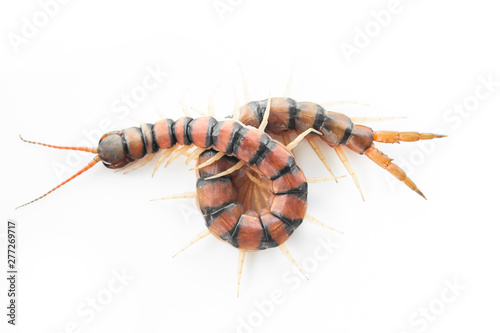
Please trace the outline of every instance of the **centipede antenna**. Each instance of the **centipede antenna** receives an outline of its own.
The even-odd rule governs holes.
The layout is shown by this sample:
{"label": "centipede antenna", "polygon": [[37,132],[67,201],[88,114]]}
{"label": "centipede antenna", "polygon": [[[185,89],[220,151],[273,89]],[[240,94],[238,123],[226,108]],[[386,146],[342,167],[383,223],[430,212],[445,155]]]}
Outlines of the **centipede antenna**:
{"label": "centipede antenna", "polygon": [[313,132],[317,134],[322,135],[322,133],[312,128],[309,128],[296,137],[293,141],[286,146],[287,149],[291,151],[292,150],[297,146],[299,142],[303,140],[306,136],[312,132]]}
{"label": "centipede antenna", "polygon": [[309,222],[313,223],[317,225],[327,229],[332,230],[341,234],[343,234],[345,233],[332,227],[319,220],[308,214],[306,214],[305,217],[305,219]]}
{"label": "centipede antenna", "polygon": [[308,281],[309,279],[305,273],[302,270],[290,253],[284,243],[280,245],[279,246],[279,247],[282,252],[289,260],[303,275]]}
{"label": "centipede antenna", "polygon": [[267,104],[266,107],[261,124],[260,124],[258,129],[262,131],[265,131],[265,129],[267,126],[270,112],[271,96],[271,92],[269,92],[269,96],[267,100]]}
{"label": "centipede antenna", "polygon": [[95,156],[91,162],[90,162],[83,168],[72,176],[55,187],[46,193],[39,197],[27,203],[17,207],[14,209],[18,209],[25,206],[30,204],[43,198],[57,189],[63,185],[67,183],[78,176],[91,168],[98,163],[101,159],[99,156]]}
{"label": "centipede antenna", "polygon": [[335,146],[334,148],[339,158],[343,164],[353,180],[361,195],[363,201],[365,201],[365,199],[360,186],[359,181],[345,153],[341,147],[342,146]]}
{"label": "centipede antenna", "polygon": [[316,142],[314,137],[308,137],[310,138],[305,138],[308,140],[309,144],[313,150],[322,162],[333,178],[335,178],[335,182],[337,182],[338,184],[337,178],[334,174],[325,156],[321,150],[318,143]]}
{"label": "centipede antenna", "polygon": [[240,288],[241,278],[243,267],[244,262],[246,254],[246,251],[240,250],[239,253],[238,260],[237,279],[237,295],[239,298],[239,294]]}
{"label": "centipede antenna", "polygon": [[195,198],[196,196],[196,192],[185,192],[183,193],[179,193],[163,197],[149,200],[152,202],[155,201],[167,200],[174,199],[180,199]]}
{"label": "centipede antenna", "polygon": [[222,158],[226,154],[223,152],[218,152],[217,154],[213,156],[209,159],[203,163],[189,170],[198,170],[212,164]]}
{"label": "centipede antenna", "polygon": [[209,229],[205,229],[200,233],[183,248],[171,257],[174,258],[179,254],[197,242],[202,239],[209,235],[211,233]]}
{"label": "centipede antenna", "polygon": [[204,179],[207,180],[218,178],[232,173],[237,170],[238,170],[245,165],[245,162],[243,161],[239,161],[238,163],[224,171],[213,176]]}
{"label": "centipede antenna", "polygon": [[52,148],[59,149],[68,150],[72,150],[88,152],[96,154],[98,153],[98,151],[97,147],[93,148],[87,147],[83,147],[63,146],[59,146],[53,145],[37,142],[26,140],[20,135],[19,134],[20,139],[24,142],[32,144],[35,144]]}

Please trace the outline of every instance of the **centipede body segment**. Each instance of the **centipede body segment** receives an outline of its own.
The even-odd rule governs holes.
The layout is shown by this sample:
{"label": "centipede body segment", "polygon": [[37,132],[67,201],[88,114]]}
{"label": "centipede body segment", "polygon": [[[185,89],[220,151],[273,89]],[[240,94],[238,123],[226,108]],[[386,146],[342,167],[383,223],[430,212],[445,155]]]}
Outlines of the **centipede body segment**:
{"label": "centipede body segment", "polygon": [[[443,135],[412,132],[374,131],[368,127],[356,124],[344,114],[328,111],[318,104],[309,102],[297,102],[290,98],[274,98],[247,103],[236,112],[237,119],[218,120],[211,116],[193,118],[186,116],[177,120],[163,119],[158,122],[106,133],[99,142],[97,148],[65,147],[41,144],[52,148],[81,150],[97,154],[91,162],[76,174],[47,193],[25,205],[40,199],[100,162],[110,169],[124,168],[141,159],[146,163],[156,153],[162,154],[154,170],[168,157],[167,165],[174,159],[183,154],[187,154],[190,147],[196,147],[188,159],[197,159],[196,173],[197,177],[195,194],[180,197],[195,197],[196,203],[204,218],[206,226],[211,234],[243,252],[262,250],[279,246],[291,261],[295,263],[284,244],[306,217],[308,185],[306,178],[290,150],[305,136],[320,159],[335,177],[314,140],[319,137],[336,151],[358,188],[359,182],[341,147],[345,147],[361,155],[365,155],[423,197],[426,197],[398,166],[374,146],[374,142],[391,143],[439,138]],[[292,143],[284,139],[287,145],[273,139],[267,133],[285,137],[291,132],[302,134]],[[243,265],[244,253],[239,258],[239,265]],[[209,233],[201,233],[196,240],[204,237]],[[238,287],[241,270],[239,266]]]}

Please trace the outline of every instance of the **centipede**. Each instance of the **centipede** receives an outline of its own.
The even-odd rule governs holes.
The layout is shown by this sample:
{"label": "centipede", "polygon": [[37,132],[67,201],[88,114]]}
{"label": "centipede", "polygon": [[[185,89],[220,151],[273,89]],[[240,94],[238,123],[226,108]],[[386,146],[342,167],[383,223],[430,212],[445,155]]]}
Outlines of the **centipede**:
{"label": "centipede", "polygon": [[[375,147],[375,143],[388,143],[411,142],[441,138],[446,135],[429,133],[386,131],[375,131],[365,125],[357,124],[346,115],[327,110],[319,104],[311,102],[299,102],[287,97],[270,98],[250,102],[235,110],[232,116],[219,120],[211,115],[196,117],[184,116],[176,120],[166,118],[158,121],[103,134],[96,147],[60,146],[20,139],[26,142],[53,148],[88,152],[96,155],[85,167],[49,191],[33,200],[16,208],[23,207],[41,199],[101,162],[106,168],[120,170],[131,167],[135,162],[134,170],[148,163],[155,155],[159,154],[153,173],[166,161],[165,167],[180,156],[187,155],[187,161],[196,161],[196,191],[164,197],[159,199],[194,198],[207,227],[177,254],[206,236],[211,235],[239,250],[237,288],[239,296],[242,270],[246,253],[278,247],[297,268],[302,272],[284,244],[302,223],[306,220],[334,229],[307,214],[308,183],[336,178],[316,140],[321,140],[334,149],[364,199],[357,177],[344,152],[344,148],[367,157],[422,197],[426,198],[422,192],[400,167],[395,164],[389,157]],[[307,140],[332,177],[306,177],[292,151],[302,140]],[[292,141],[291,134],[297,136]]]}

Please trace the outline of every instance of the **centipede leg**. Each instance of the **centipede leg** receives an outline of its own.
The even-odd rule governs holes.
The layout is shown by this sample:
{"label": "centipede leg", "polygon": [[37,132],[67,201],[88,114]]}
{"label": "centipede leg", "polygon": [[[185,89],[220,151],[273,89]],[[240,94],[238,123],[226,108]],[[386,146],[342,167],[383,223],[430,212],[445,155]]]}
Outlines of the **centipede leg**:
{"label": "centipede leg", "polygon": [[345,177],[345,175],[342,175],[337,178],[331,177],[306,177],[306,179],[308,183],[316,183],[329,181],[334,180]]}
{"label": "centipede leg", "polygon": [[335,180],[337,183],[337,178],[334,174],[325,156],[321,150],[317,142],[316,142],[314,137],[307,138],[309,144],[313,150],[322,162],[331,175]]}
{"label": "centipede leg", "polygon": [[243,266],[246,254],[246,251],[240,250],[239,253],[238,259],[237,278],[237,295],[239,298],[239,293],[241,281],[241,277],[243,268]]}
{"label": "centipede leg", "polygon": [[179,146],[173,154],[166,163],[164,167],[166,168],[169,165],[176,159],[183,154],[189,149],[192,148],[189,146]]}
{"label": "centipede leg", "polygon": [[344,234],[343,232],[332,227],[319,220],[308,214],[306,214],[305,217],[306,220],[317,225],[327,229],[335,231],[339,233]]}
{"label": "centipede leg", "polygon": [[226,154],[223,152],[219,152],[213,156],[209,159],[203,163],[189,170],[198,170],[212,164],[222,158]]}
{"label": "centipede leg", "polygon": [[306,274],[305,274],[292,256],[287,248],[284,243],[280,245],[279,246],[279,247],[282,252],[288,259],[303,275],[308,281],[309,279]]}
{"label": "centipede leg", "polygon": [[261,124],[260,124],[258,129],[264,132],[267,126],[270,112],[271,100],[270,93],[269,96],[267,100],[267,104],[266,107]]}
{"label": "centipede leg", "polygon": [[268,185],[263,182],[255,177],[246,169],[244,169],[244,171],[246,174],[249,180],[253,182],[263,189],[266,190],[268,190]]}
{"label": "centipede leg", "polygon": [[334,146],[335,150],[339,158],[343,164],[353,180],[361,195],[363,201],[365,200],[360,186],[359,181],[345,153],[340,146]]}
{"label": "centipede leg", "polygon": [[287,149],[291,151],[292,150],[297,146],[300,141],[301,141],[308,135],[312,132],[316,133],[317,134],[322,134],[322,133],[312,128],[310,128],[303,132],[299,135],[291,142],[286,146]]}
{"label": "centipede leg", "polygon": [[131,162],[125,166],[121,168],[116,169],[114,172],[115,173],[122,171],[129,168],[130,167],[139,161],[140,160],[135,160]]}
{"label": "centipede leg", "polygon": [[196,192],[186,192],[182,193],[179,193],[159,198],[149,200],[152,201],[156,201],[174,199],[195,198],[196,198]]}
{"label": "centipede leg", "polygon": [[425,199],[426,199],[425,195],[419,190],[415,184],[411,179],[407,177],[406,173],[400,167],[393,163],[391,159],[386,155],[377,149],[373,146],[372,146],[366,150],[364,154],[377,164],[391,173],[392,175],[405,184],[411,189],[416,192]]}
{"label": "centipede leg", "polygon": [[158,160],[155,166],[153,171],[152,176],[153,177],[159,167],[163,162],[163,161],[171,155],[176,148],[172,147],[173,148],[166,149],[162,154]]}
{"label": "centipede leg", "polygon": [[200,233],[183,248],[175,254],[174,254],[172,258],[176,257],[179,254],[197,242],[212,233],[210,231],[209,229],[206,229]]}
{"label": "centipede leg", "polygon": [[224,171],[213,176],[204,179],[208,180],[218,178],[232,173],[237,170],[238,170],[245,165],[245,162],[243,161],[239,161],[238,163]]}
{"label": "centipede leg", "polygon": [[127,174],[138,169],[146,164],[154,158],[155,154],[151,154],[149,155],[140,162],[142,163],[140,163],[133,168],[124,172],[124,174]]}
{"label": "centipede leg", "polygon": [[193,160],[197,159],[201,153],[202,153],[207,149],[205,148],[198,148],[191,152],[190,154],[186,160],[185,163],[186,165]]}

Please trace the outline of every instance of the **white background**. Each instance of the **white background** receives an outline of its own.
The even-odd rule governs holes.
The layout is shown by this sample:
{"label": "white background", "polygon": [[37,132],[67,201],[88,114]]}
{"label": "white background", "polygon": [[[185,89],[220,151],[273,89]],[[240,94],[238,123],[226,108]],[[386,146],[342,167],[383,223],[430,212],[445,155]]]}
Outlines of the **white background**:
{"label": "white background", "polygon": [[[497,135],[500,87],[497,82],[490,94],[479,78],[500,82],[499,11],[491,1],[402,1],[382,28],[372,14],[389,9],[390,1],[223,1],[231,9],[219,14],[211,0],[201,1],[72,1],[61,5],[45,23],[38,1],[3,2],[0,8],[1,35],[0,92],[2,159],[1,221],[2,251],[6,251],[5,233],[7,217],[17,220],[19,232],[18,326],[6,325],[7,284],[1,278],[1,323],[10,332],[261,332],[444,332],[499,331],[500,298],[498,192],[498,158]],[[295,61],[291,98],[301,101],[355,100],[371,105],[329,109],[355,116],[408,116],[404,119],[370,124],[375,129],[438,131],[450,136],[425,146],[415,143],[377,146],[403,167],[426,195],[427,202],[391,177],[366,157],[347,153],[359,177],[366,200],[362,201],[351,179],[310,185],[308,213],[345,232],[343,236],[304,222],[286,245],[307,273],[310,281],[298,280],[287,259],[276,249],[246,255],[240,297],[236,297],[237,250],[210,236],[172,260],[171,256],[205,227],[191,200],[149,202],[155,197],[194,190],[194,173],[180,159],[151,178],[153,163],[124,176],[99,165],[35,204],[14,211],[17,206],[39,196],[89,162],[90,156],[21,143],[18,136],[59,145],[76,145],[86,140],[86,133],[96,133],[103,119],[116,129],[159,120],[158,112],[173,119],[183,115],[179,103],[184,92],[187,104],[204,111],[214,88],[219,85],[214,102],[219,118],[232,113],[235,87],[240,105],[244,101],[240,65],[245,75],[250,100],[282,95]],[[112,111],[123,95],[134,91],[153,68],[170,74],[124,118]],[[328,176],[326,170],[304,142],[297,150],[297,160],[309,176]],[[33,22],[35,16],[43,26],[15,47],[12,36],[23,38],[26,20]],[[347,174],[333,150],[322,145],[337,174]],[[114,273],[125,271],[132,278],[124,286],[114,280]],[[340,45],[358,45],[357,53],[346,58]],[[338,244],[330,255],[320,246],[320,239]],[[453,295],[446,280],[467,288]],[[102,302],[95,311],[86,302],[95,297]],[[371,28],[369,42],[358,35],[365,28]],[[269,305],[273,294],[280,294],[279,304]],[[418,313],[430,307],[428,320]],[[454,105],[462,106],[464,113],[453,111]],[[476,91],[489,96],[477,100]],[[6,270],[4,253],[1,268]]]}

